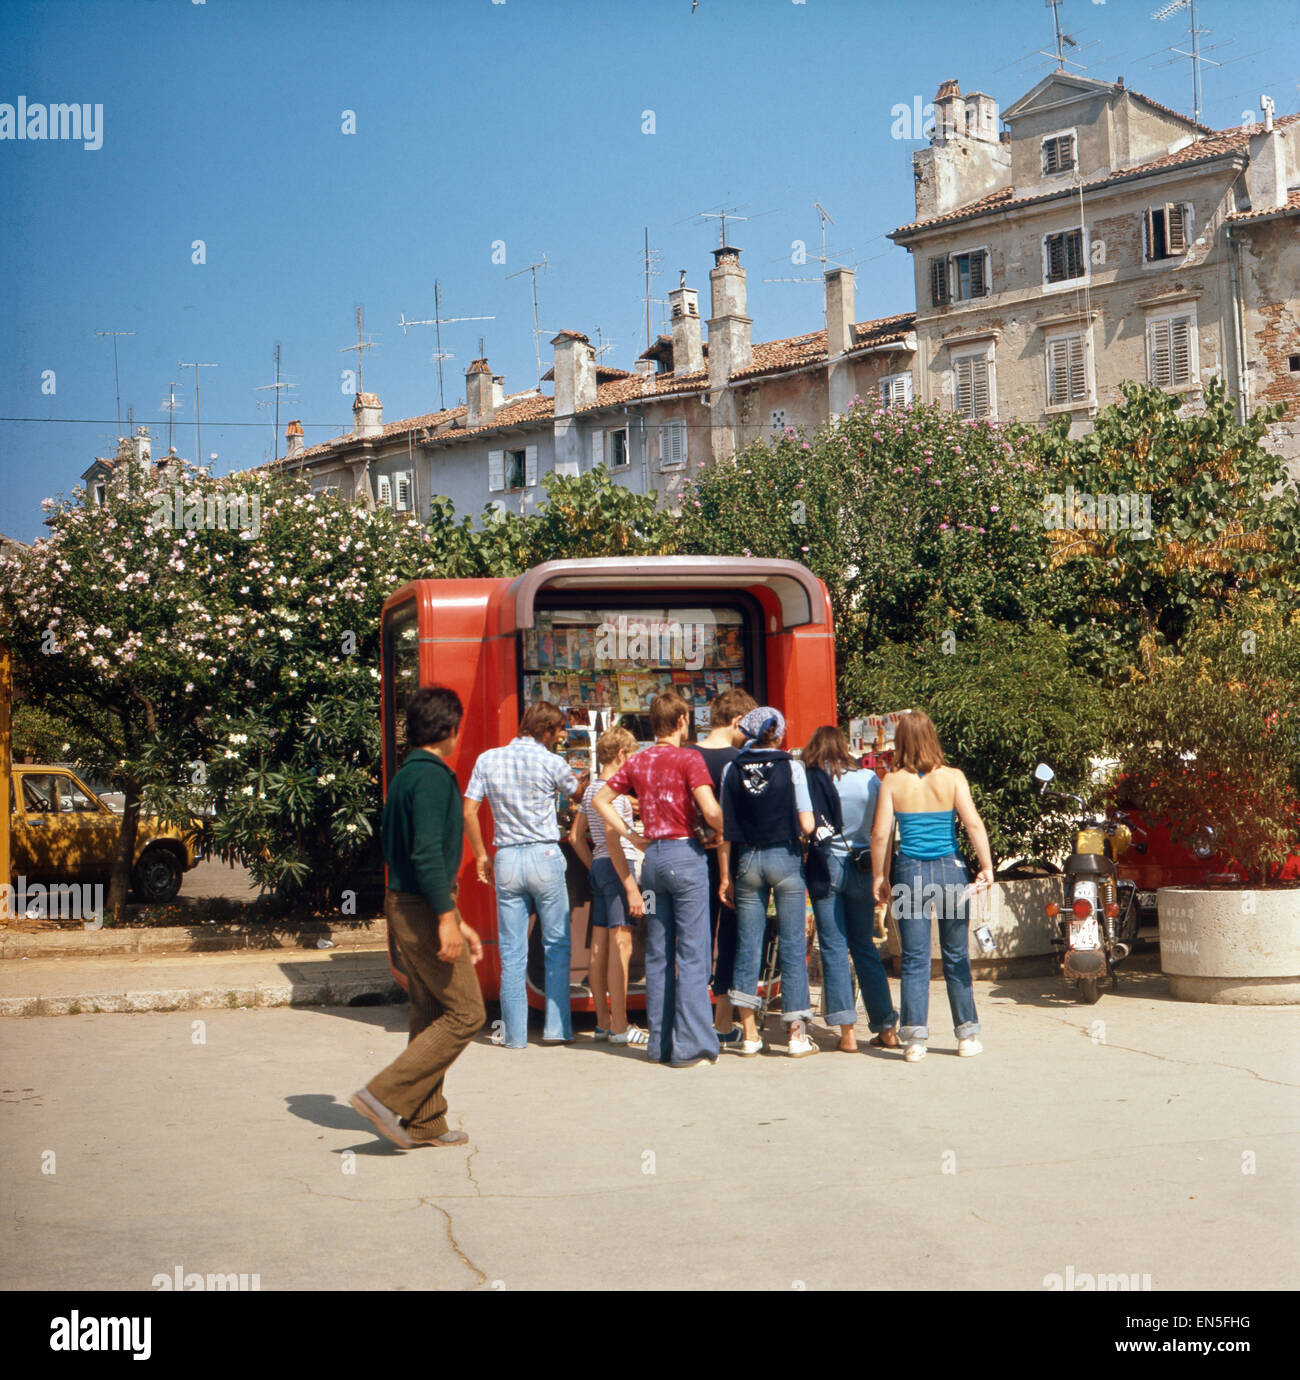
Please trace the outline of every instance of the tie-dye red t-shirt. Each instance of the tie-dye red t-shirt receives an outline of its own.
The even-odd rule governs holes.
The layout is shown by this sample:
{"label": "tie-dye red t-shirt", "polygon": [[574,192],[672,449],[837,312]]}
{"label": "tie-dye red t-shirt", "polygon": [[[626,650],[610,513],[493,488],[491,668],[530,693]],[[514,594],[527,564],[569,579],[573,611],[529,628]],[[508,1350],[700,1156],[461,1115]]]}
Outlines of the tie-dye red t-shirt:
{"label": "tie-dye red t-shirt", "polygon": [[638,799],[643,834],[648,840],[691,837],[695,813],[694,790],[701,786],[713,787],[703,755],[694,751],[661,743],[633,754],[606,784],[617,794],[634,794]]}

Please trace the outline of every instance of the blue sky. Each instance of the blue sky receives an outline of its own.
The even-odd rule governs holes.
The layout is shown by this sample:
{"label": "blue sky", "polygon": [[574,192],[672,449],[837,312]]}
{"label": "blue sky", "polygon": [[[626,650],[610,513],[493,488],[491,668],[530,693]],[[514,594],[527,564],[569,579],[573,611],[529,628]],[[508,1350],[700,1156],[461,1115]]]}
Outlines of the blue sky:
{"label": "blue sky", "polygon": [[[0,418],[0,431],[0,532],[28,541],[41,534],[41,498],[72,488],[94,456],[113,453],[116,432],[112,343],[95,330],[135,331],[119,341],[122,398],[165,450],[168,382],[177,382],[176,449],[195,456],[194,372],[177,361],[216,362],[202,373],[203,450],[221,474],[269,458],[273,426],[256,387],[274,381],[273,344],[296,387],[280,418],[301,417],[309,445],[351,428],[351,394],[343,389],[358,304],[379,347],[365,355],[365,387],[381,396],[386,421],[434,410],[439,395],[432,328],[400,331],[398,317],[428,318],[439,279],[445,316],[492,315],[496,320],[443,328],[447,400],[456,402],[480,335],[509,392],[536,383],[529,276],[509,277],[545,253],[552,267],[539,278],[544,369],[553,331],[573,328],[615,343],[604,361],[627,368],[644,346],[643,226],[660,258],[653,295],[663,298],[684,267],[705,311],[716,225],[696,213],[729,205],[752,217],[727,236],[743,250],[755,340],[819,328],[822,296],[816,284],[763,282],[817,272],[791,263],[792,240],[818,245],[817,200],[834,216],[827,248],[858,268],[858,319],[913,307],[908,256],[882,236],[912,216],[911,142],[893,137],[894,105],[928,101],[949,76],[1008,105],[1051,68],[1034,50],[1052,45],[1052,16],[1041,0],[806,0],[634,0],[371,0],[42,0],[5,0],[0,9],[0,102],[103,104],[103,146],[0,140],[0,309],[8,364],[0,373]],[[1300,108],[1300,7],[1291,0],[1201,0],[1197,16],[1224,67],[1206,70],[1202,119],[1217,127],[1237,122],[1267,90],[1282,113]],[[1063,0],[1062,19],[1092,77],[1115,79],[1190,114],[1189,64],[1162,65],[1161,49],[1184,40],[1185,16],[1154,22],[1157,0]],[[505,264],[493,263],[493,241],[505,241]],[[344,111],[355,111],[355,133],[343,133]]]}

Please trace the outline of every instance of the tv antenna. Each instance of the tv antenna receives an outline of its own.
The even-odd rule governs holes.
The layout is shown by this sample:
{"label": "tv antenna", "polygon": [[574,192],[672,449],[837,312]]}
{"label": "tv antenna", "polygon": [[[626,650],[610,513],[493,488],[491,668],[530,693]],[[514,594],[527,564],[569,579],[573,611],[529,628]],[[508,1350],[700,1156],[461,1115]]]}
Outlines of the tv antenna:
{"label": "tv antenna", "polygon": [[168,417],[168,456],[174,453],[173,436],[173,429],[174,411],[181,405],[176,402],[175,391],[176,385],[173,380],[169,385],[169,399],[161,405],[161,410],[166,410]]}
{"label": "tv antenna", "polygon": [[648,227],[644,228],[644,246],[643,257],[645,290],[643,299],[645,314],[646,348],[649,349],[652,343],[651,332],[651,313],[650,309],[652,304],[664,304],[664,299],[656,299],[652,297],[652,278],[659,275],[659,265],[661,261],[661,254],[658,248],[652,250],[649,241]]}
{"label": "tv antenna", "polygon": [[526,273],[531,274],[534,323],[534,336],[537,373],[537,390],[541,392],[542,374],[540,351],[540,335],[539,312],[537,290],[537,272],[545,273],[550,269],[547,255],[543,252],[541,259],[506,277],[511,278],[521,276]]}
{"label": "tv antenna", "polygon": [[363,328],[364,308],[359,305],[356,309],[357,332],[358,336],[357,343],[337,350],[341,353],[354,351],[358,352],[357,389],[358,394],[364,393],[363,380],[363,367],[364,351],[378,347],[378,342],[371,340],[366,340]]}
{"label": "tv antenna", "polygon": [[[440,292],[440,283],[435,281],[434,291],[435,303],[435,313],[434,318],[422,320],[408,320],[402,313],[399,322],[405,336],[409,327],[431,325],[435,327],[436,337],[436,347],[431,358],[438,364],[440,410],[445,410],[445,402],[443,364],[444,360],[454,358],[453,354],[442,350],[440,331],[441,325],[469,321],[496,320],[495,316],[464,316],[445,318],[441,317]],[[480,357],[482,357],[482,337],[480,337]]]}
{"label": "tv antenna", "polygon": [[273,391],[273,400],[258,401],[258,406],[274,407],[275,444],[273,450],[273,460],[278,462],[279,418],[279,407],[282,390],[292,389],[292,382],[281,380],[281,345],[276,341],[273,351],[275,367],[275,380],[273,384],[256,387],[253,391]]}
{"label": "tv antenna", "polygon": [[614,340],[604,341],[601,328],[598,325],[594,328],[597,336],[597,346],[595,352],[595,357],[598,362],[602,356],[613,348],[618,343]]}
{"label": "tv antenna", "polygon": [[95,330],[96,337],[113,337],[113,343],[115,374],[115,385],[117,408],[116,414],[118,439],[120,440],[122,433],[121,420],[120,381],[117,340],[118,336],[133,336],[137,333],[130,331],[121,331],[111,330],[107,331]]}
{"label": "tv antenna", "polygon": [[1174,47],[1169,48],[1176,56],[1167,62],[1156,66],[1166,66],[1190,58],[1193,75],[1193,120],[1200,124],[1202,91],[1201,84],[1201,64],[1217,67],[1223,65],[1204,56],[1204,51],[1211,51],[1222,45],[1210,45],[1209,49],[1203,50],[1200,44],[1201,35],[1208,36],[1211,31],[1197,26],[1195,0],[1172,0],[1151,14],[1152,19],[1161,22],[1167,21],[1183,10],[1188,10],[1189,24],[1190,51]]}
{"label": "tv antenna", "polygon": [[216,363],[205,363],[199,362],[187,363],[178,361],[178,366],[182,368],[190,367],[195,369],[196,407],[196,464],[201,468],[203,463],[201,441],[200,377],[199,370],[205,367],[221,367]]}
{"label": "tv antenna", "polygon": [[[833,263],[838,267],[857,267],[844,262],[839,258],[832,258],[828,256],[826,241],[826,225],[835,223],[833,218],[820,202],[814,202],[813,205],[818,214],[820,223],[820,254],[817,258],[822,270],[820,277],[808,276],[769,278],[762,279],[766,283],[809,283],[820,282],[825,287],[825,275],[828,264]],[[850,248],[836,253],[843,255],[854,251]]]}

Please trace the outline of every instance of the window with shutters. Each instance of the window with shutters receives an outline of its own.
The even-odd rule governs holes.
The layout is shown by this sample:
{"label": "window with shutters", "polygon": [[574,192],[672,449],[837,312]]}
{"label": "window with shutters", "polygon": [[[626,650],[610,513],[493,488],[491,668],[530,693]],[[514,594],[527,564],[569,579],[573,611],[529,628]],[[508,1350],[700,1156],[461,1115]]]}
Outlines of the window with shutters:
{"label": "window with shutters", "polygon": [[1042,140],[1042,171],[1045,176],[1073,171],[1077,166],[1075,134],[1071,131],[1048,136]]}
{"label": "window with shutters", "polygon": [[950,301],[949,276],[949,262],[947,256],[930,259],[930,291],[932,306],[947,305]]}
{"label": "window with shutters", "polygon": [[986,351],[954,358],[954,409],[959,415],[975,420],[994,414],[993,375],[990,356]]}
{"label": "window with shutters", "polygon": [[630,459],[627,428],[617,430],[607,431],[605,437],[605,462],[610,469],[616,469],[625,467],[630,463]]}
{"label": "window with shutters", "polygon": [[504,450],[488,450],[488,486],[490,492],[497,492],[505,489]]}
{"label": "window with shutters", "polygon": [[660,427],[660,470],[683,468],[686,460],[686,437],[685,422],[676,419]]}
{"label": "window with shutters", "polygon": [[605,462],[606,432],[602,429],[595,429],[591,434],[591,464],[592,468]]}
{"label": "window with shutters", "polygon": [[1145,256],[1148,263],[1181,256],[1188,250],[1188,232],[1191,207],[1182,203],[1166,203],[1161,206],[1148,208],[1145,214]]}
{"label": "window with shutters", "polygon": [[1086,262],[1082,228],[1046,235],[1044,239],[1044,274],[1047,284],[1071,280],[1086,276]]}
{"label": "window with shutters", "polygon": [[879,383],[881,401],[886,406],[902,406],[910,404],[912,400],[912,377],[910,372],[906,372],[882,377]]}
{"label": "window with shutters", "polygon": [[508,490],[514,490],[524,488],[525,482],[526,450],[509,450],[504,453],[504,487]]}
{"label": "window with shutters", "polygon": [[952,256],[952,278],[955,300],[962,301],[983,297],[988,294],[987,252],[983,249]]}
{"label": "window with shutters", "polygon": [[379,506],[393,507],[393,488],[390,476],[381,474],[377,479],[377,502]]}
{"label": "window with shutters", "polygon": [[1195,321],[1189,314],[1150,320],[1147,328],[1148,350],[1148,379],[1153,386],[1161,388],[1176,388],[1189,386],[1197,382],[1197,364],[1195,356]]}
{"label": "window with shutters", "polygon": [[1047,401],[1049,408],[1091,403],[1087,350],[1087,336],[1083,333],[1050,337],[1046,344]]}
{"label": "window with shutters", "polygon": [[413,496],[413,471],[405,471],[396,473],[393,477],[394,506],[397,511],[409,511],[414,507]]}

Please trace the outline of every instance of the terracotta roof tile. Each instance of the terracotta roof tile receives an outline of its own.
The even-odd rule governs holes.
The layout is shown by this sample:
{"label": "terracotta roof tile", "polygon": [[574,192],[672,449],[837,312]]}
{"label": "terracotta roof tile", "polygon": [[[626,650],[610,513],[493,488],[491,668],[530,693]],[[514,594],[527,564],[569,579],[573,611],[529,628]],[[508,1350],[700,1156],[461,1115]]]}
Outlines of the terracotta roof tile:
{"label": "terracotta roof tile", "polygon": [[[1260,125],[1253,125],[1212,132],[1208,137],[1192,142],[1180,149],[1148,161],[1064,188],[1018,196],[1013,188],[1002,188],[974,202],[943,215],[915,221],[890,232],[890,238],[905,237],[915,231],[974,218],[996,211],[1002,211],[1043,202],[1077,192],[1080,186],[1087,191],[1175,168],[1213,160],[1245,149],[1251,136],[1260,132]],[[1300,120],[1300,112],[1276,118],[1275,126],[1286,127]]]}
{"label": "terracotta roof tile", "polygon": [[1235,223],[1254,220],[1266,217],[1300,212],[1300,188],[1289,192],[1288,199],[1285,207],[1266,207],[1233,213],[1225,219]]}

